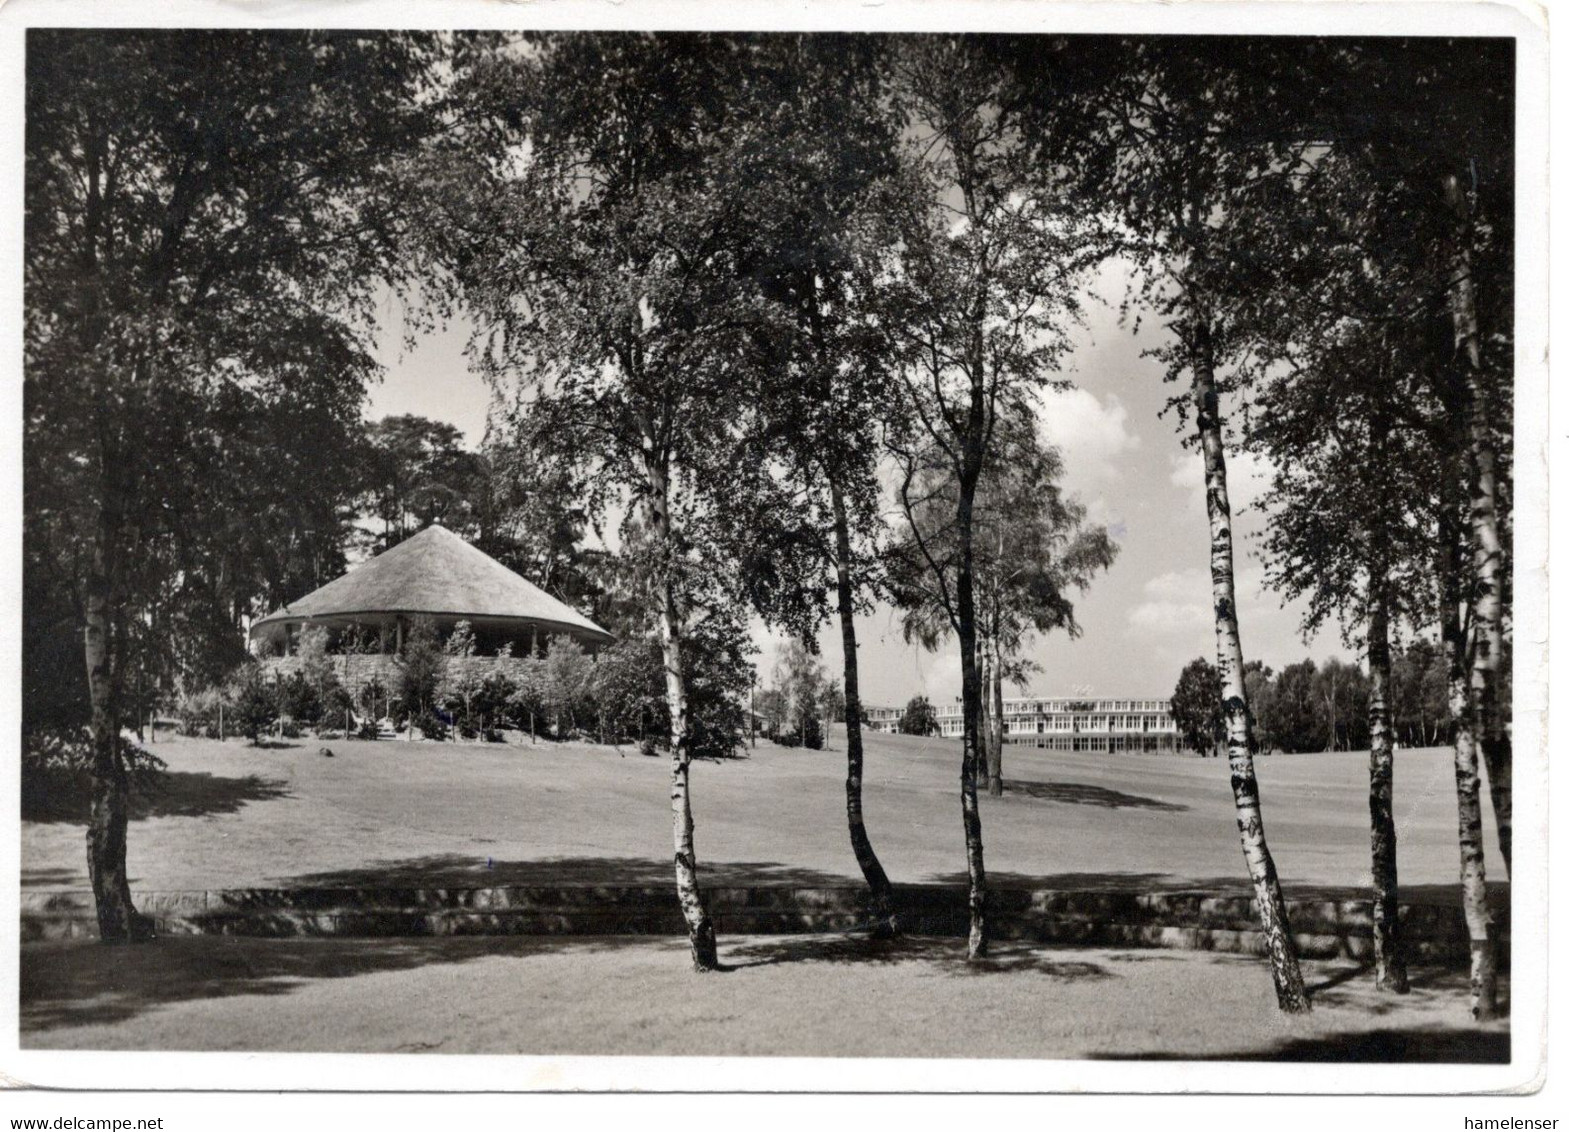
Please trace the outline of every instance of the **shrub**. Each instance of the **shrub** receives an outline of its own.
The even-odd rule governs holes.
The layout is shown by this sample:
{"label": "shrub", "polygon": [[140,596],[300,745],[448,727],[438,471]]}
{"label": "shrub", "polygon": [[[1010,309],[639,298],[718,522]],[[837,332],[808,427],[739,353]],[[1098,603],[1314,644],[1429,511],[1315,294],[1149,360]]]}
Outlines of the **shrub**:
{"label": "shrub", "polygon": [[569,637],[553,637],[544,662],[543,689],[547,708],[552,717],[557,735],[566,736],[577,730],[580,721],[594,718],[593,692],[595,664],[576,640]]}
{"label": "shrub", "polygon": [[230,718],[233,714],[233,708],[227,701],[227,693],[222,687],[209,687],[181,695],[176,704],[176,711],[179,717],[179,734],[191,737],[208,736],[217,738],[219,731],[220,706]]}
{"label": "shrub", "polygon": [[278,709],[275,689],[268,684],[257,665],[249,664],[242,668],[237,676],[232,696],[236,729],[254,742],[278,719]]}
{"label": "shrub", "polygon": [[317,688],[302,672],[298,671],[278,681],[277,690],[279,714],[292,722],[315,726],[321,721],[323,710],[323,703]]}
{"label": "shrub", "polygon": [[804,747],[815,750],[823,750],[824,742],[823,729],[820,720],[815,716],[809,716],[804,719],[802,727],[801,742]]}
{"label": "shrub", "polygon": [[517,690],[513,681],[504,673],[498,670],[485,677],[472,701],[472,712],[482,718],[492,729],[507,724],[512,699]]}
{"label": "shrub", "polygon": [[434,623],[430,618],[421,617],[414,619],[411,631],[406,639],[398,680],[397,695],[408,710],[420,714],[430,711],[436,706],[438,693],[445,677],[446,657]]}
{"label": "shrub", "polygon": [[898,730],[901,734],[925,736],[938,734],[940,729],[934,708],[925,695],[917,695],[909,701],[898,723]]}
{"label": "shrub", "polygon": [[659,642],[645,637],[628,637],[615,643],[600,654],[593,670],[593,695],[612,742],[619,742],[628,737],[653,740],[666,737],[668,731],[663,662]]}
{"label": "shrub", "polygon": [[449,735],[449,729],[446,723],[433,711],[428,710],[413,717],[412,724],[419,728],[424,738],[438,741],[447,739]]}
{"label": "shrub", "polygon": [[376,720],[367,717],[360,723],[356,733],[358,738],[364,740],[374,740],[379,738],[379,727]]}
{"label": "shrub", "polygon": [[352,698],[341,684],[333,683],[329,688],[323,705],[322,718],[326,725],[333,726],[341,724],[345,718],[345,713],[351,712],[353,707]]}

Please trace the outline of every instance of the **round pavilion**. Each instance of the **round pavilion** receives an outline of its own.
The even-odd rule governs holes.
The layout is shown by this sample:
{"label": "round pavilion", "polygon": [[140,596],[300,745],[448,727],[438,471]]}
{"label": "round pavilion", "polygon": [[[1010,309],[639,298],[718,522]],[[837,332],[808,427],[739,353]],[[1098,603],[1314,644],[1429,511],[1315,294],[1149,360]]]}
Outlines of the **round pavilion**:
{"label": "round pavilion", "polygon": [[572,637],[590,654],[613,639],[610,633],[445,528],[435,524],[352,569],[348,573],[254,622],[249,631],[252,649],[261,658],[293,656],[301,628],[318,625],[330,630],[329,650],[340,652],[347,632],[357,627],[373,652],[399,654],[411,623],[420,617],[432,620],[443,640],[460,620],[471,624],[480,656],[492,656],[509,642],[516,657],[531,655],[552,637]]}

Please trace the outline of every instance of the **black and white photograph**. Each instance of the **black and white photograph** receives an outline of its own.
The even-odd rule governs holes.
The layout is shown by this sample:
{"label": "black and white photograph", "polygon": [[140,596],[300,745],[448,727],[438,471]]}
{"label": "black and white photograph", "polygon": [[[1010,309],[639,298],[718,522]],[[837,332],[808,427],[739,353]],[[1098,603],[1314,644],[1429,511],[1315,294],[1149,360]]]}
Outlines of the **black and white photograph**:
{"label": "black and white photograph", "polygon": [[[749,7],[713,27],[634,5],[482,14],[470,24],[412,5],[387,25],[326,4],[249,18],[218,6],[156,28],[127,8],[61,21],[34,4],[7,28],[17,139],[9,169],[6,387],[17,462],[7,644],[17,833],[2,858],[16,1013],[1,1071],[23,1085],[165,1089],[193,1083],[178,1055],[218,1055],[214,1079],[241,1087],[1529,1093],[1547,1073],[1547,475],[1545,31],[1506,6],[1391,4],[1389,26],[1318,18],[1251,31],[1245,3],[1193,19],[1052,21],[1051,6],[881,11],[876,22],[792,27]],[[328,1054],[383,1055],[338,1078]],[[487,1079],[469,1054],[514,1059]]]}

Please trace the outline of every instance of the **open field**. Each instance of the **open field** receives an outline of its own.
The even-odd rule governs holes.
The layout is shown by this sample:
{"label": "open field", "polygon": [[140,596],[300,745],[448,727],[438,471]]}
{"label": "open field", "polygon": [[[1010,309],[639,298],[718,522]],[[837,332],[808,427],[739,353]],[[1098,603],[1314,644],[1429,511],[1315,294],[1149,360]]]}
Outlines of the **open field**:
{"label": "open field", "polygon": [[[155,745],[173,773],[168,793],[136,805],[129,834],[132,889],[171,890],[272,885],[615,883],[664,882],[669,875],[668,762],[621,749],[565,744],[503,746],[333,740],[334,758],[321,758],[317,741],[299,740],[279,749],[172,737]],[[1225,764],[1216,759],[1046,752],[1009,747],[1005,756],[1009,793],[982,801],[987,866],[992,879],[1069,887],[1206,887],[1243,892],[1246,886]],[[744,759],[693,767],[697,852],[704,878],[731,883],[823,883],[860,877],[844,831],[842,734],[832,750],[817,752],[760,745]],[[1366,755],[1344,753],[1259,759],[1267,834],[1288,893],[1361,887],[1367,883]],[[964,871],[956,741],[869,735],[865,793],[868,829],[894,882],[960,881]],[[1457,872],[1453,778],[1447,750],[1404,750],[1397,755],[1395,807],[1402,885],[1414,899],[1428,886],[1450,886]],[[87,887],[81,813],[23,814],[23,889]],[[1489,826],[1489,863],[1499,860]]]}
{"label": "open field", "polygon": [[[681,937],[587,936],[263,939],[168,936],[147,947],[107,949],[82,941],[32,942],[21,947],[21,1039],[30,1048],[1083,1058],[1258,1058],[1379,1061],[1508,1061],[1508,1020],[1478,1026],[1468,1019],[1463,969],[1414,966],[1412,995],[1396,1000],[1373,992],[1364,966],[1344,959],[1304,963],[1316,1010],[1306,1019],[1278,1015],[1266,967],[1252,956],[999,941],[987,963],[965,965],[961,940],[917,937],[888,945],[835,933],[782,937],[721,933],[722,974],[693,977]],[[172,738],[155,748],[172,770],[167,792],[137,804],[129,838],[133,888],[142,892],[280,886],[670,884],[667,761],[583,745],[494,746],[332,741],[333,759],[307,739],[277,749]],[[1168,888],[1247,892],[1224,763],[1190,758],[1049,753],[1008,749],[1009,793],[982,801],[988,866],[994,883],[1143,892]],[[715,885],[836,885],[860,879],[844,833],[842,737],[825,753],[760,746],[745,759],[693,768],[698,843],[704,879]],[[1365,754],[1260,759],[1267,827],[1289,897],[1362,890],[1366,883]],[[875,735],[868,740],[866,807],[874,842],[896,883],[963,879],[956,742]],[[1447,751],[1401,751],[1396,786],[1402,881],[1412,900],[1454,902],[1454,800]],[[85,889],[81,813],[60,807],[23,816],[23,890]]]}
{"label": "open field", "polygon": [[1060,948],[1004,942],[983,965],[965,964],[962,940],[911,939],[887,945],[836,936],[723,938],[721,973],[692,975],[684,940],[667,938],[262,940],[196,937],[113,951],[84,942],[27,945],[21,955],[21,1023],[27,1048],[488,1053],[1045,1058],[1192,1058],[1369,1061],[1508,1062],[1511,1042],[1506,1020],[1478,1026],[1467,1015],[1464,971],[1415,967],[1412,994],[1398,1000],[1378,995],[1354,962],[1307,962],[1303,967],[1316,1007],[1308,1017],[1287,1018],[1276,1011],[1267,970],[1255,958],[1192,952]]}

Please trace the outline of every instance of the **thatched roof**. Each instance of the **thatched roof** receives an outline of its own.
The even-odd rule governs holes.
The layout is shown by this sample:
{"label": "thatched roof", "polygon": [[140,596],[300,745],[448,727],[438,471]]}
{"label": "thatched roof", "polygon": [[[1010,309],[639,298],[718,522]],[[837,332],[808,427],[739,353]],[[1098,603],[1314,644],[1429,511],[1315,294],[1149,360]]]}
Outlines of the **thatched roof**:
{"label": "thatched roof", "polygon": [[434,525],[350,570],[346,574],[253,623],[251,634],[295,622],[356,619],[381,620],[398,615],[530,623],[547,633],[566,633],[585,641],[609,641],[611,634],[443,527]]}

